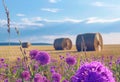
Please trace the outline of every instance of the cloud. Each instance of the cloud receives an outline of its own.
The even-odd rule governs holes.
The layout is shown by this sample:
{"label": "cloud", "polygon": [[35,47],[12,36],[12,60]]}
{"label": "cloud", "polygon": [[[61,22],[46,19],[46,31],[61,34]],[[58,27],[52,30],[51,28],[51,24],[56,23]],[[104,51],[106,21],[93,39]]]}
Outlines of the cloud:
{"label": "cloud", "polygon": [[[73,24],[80,23],[92,24],[97,23],[112,23],[120,21],[120,18],[109,18],[105,19],[107,18],[102,19],[104,18],[92,17],[84,19],[78,19],[70,18],[66,18],[55,20],[47,19],[39,17],[32,17],[30,18],[21,18],[21,20],[17,22],[13,21],[10,21],[11,27],[15,27],[15,26],[19,28],[34,27],[42,27],[46,24],[48,23],[52,23],[53,25],[57,23],[75,23]],[[0,19],[0,27],[6,27],[7,25],[7,21],[4,19]]]}
{"label": "cloud", "polygon": [[0,27],[4,27],[7,23],[7,21],[3,19],[0,19]]}
{"label": "cloud", "polygon": [[115,18],[107,19],[103,19],[95,17],[91,17],[87,19],[86,22],[87,24],[94,23],[110,23],[120,21],[120,18]]}
{"label": "cloud", "polygon": [[40,10],[50,12],[54,13],[59,12],[60,9],[54,8],[43,8]]}
{"label": "cloud", "polygon": [[29,26],[33,26],[42,27],[43,25],[43,24],[36,21],[41,21],[41,18],[39,17],[35,17],[37,18],[29,18],[31,19],[27,18],[23,18],[21,19],[21,23],[15,23],[18,24],[20,26],[25,27]]}
{"label": "cloud", "polygon": [[[43,20],[39,17],[34,17],[32,18],[22,18],[21,21],[17,22],[13,21],[10,21],[10,25],[11,29],[12,27],[25,28],[29,26],[34,27],[41,27],[45,25],[37,21],[41,21]],[[4,19],[0,19],[0,27],[6,27],[7,25],[7,21]]]}
{"label": "cloud", "polygon": [[[64,34],[66,35],[49,35],[37,36],[33,36],[23,37],[22,36],[21,41],[25,42],[29,42],[27,41],[32,42],[38,42],[49,43],[53,44],[55,39],[58,38],[69,38],[73,41],[71,42],[75,44],[75,40],[76,36],[72,35]],[[18,41],[16,39],[12,39],[11,41]]]}
{"label": "cloud", "polygon": [[26,14],[18,13],[19,14],[15,14],[20,17],[24,17],[25,15]]}
{"label": "cloud", "polygon": [[[120,32],[116,33],[103,33],[101,34],[103,38],[103,43],[106,44],[120,44],[120,35],[119,37],[120,33]],[[42,36],[43,40],[44,38],[46,42],[47,40],[49,43],[53,43],[56,38],[65,38],[63,37],[67,38],[70,38],[71,39],[73,44],[75,44],[76,40],[76,36],[78,35],[69,35],[65,34],[67,35],[63,34],[65,35],[50,35]]]}
{"label": "cloud", "polygon": [[71,23],[79,23],[83,21],[84,20],[77,19],[65,18],[64,19],[58,20],[54,20],[44,19],[45,22],[49,22],[58,23],[70,22]]}
{"label": "cloud", "polygon": [[49,0],[50,3],[56,3],[61,0]]}
{"label": "cloud", "polygon": [[102,7],[107,8],[112,10],[116,10],[120,9],[120,6],[117,4],[112,4],[101,2],[93,2],[92,5],[98,7]]}
{"label": "cloud", "polygon": [[92,3],[93,6],[97,6],[100,7],[105,6],[103,2],[96,2]]}
{"label": "cloud", "polygon": [[[30,36],[32,35],[25,37],[21,37],[21,41],[26,42],[26,41],[29,42],[38,42],[49,43],[53,44],[55,39],[58,38],[70,38],[72,41],[73,45],[77,44],[76,43],[76,37],[77,35],[61,34],[63,35],[59,34],[61,35],[50,35],[36,36]],[[119,37],[120,33],[120,32],[116,33],[101,33],[101,34],[103,38],[103,44],[120,44],[120,35]],[[17,39],[11,39],[11,41],[17,41]]]}

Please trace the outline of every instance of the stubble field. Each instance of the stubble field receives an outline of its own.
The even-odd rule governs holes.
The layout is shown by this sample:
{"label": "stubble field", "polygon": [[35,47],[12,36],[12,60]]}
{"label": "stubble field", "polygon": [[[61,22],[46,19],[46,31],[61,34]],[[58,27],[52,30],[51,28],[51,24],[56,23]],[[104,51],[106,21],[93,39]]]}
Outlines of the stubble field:
{"label": "stubble field", "polygon": [[[85,56],[85,52],[77,52],[76,48],[74,45],[71,50],[55,50],[53,46],[52,45],[50,46],[31,46],[28,48],[24,48],[23,51],[24,49],[26,53],[28,57],[29,55],[29,51],[31,50],[35,50],[46,51],[50,54],[52,58],[59,59],[59,55],[66,56],[66,53],[70,53],[70,54],[75,56],[75,55],[79,56],[83,56],[88,58],[92,56],[99,57],[104,56],[106,58],[110,56],[113,56],[114,58],[115,59],[119,57],[120,57],[120,45],[104,45],[103,50],[100,52],[96,51],[92,51],[86,52],[86,54]],[[20,50],[20,46],[0,46],[0,58],[4,58],[9,60],[10,61],[15,61],[18,57],[22,57],[22,54]]]}

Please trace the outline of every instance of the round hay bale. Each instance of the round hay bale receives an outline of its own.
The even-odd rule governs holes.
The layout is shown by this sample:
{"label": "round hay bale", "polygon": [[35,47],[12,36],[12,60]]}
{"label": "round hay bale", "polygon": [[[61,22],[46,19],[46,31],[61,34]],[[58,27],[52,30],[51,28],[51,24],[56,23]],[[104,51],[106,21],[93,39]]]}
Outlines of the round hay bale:
{"label": "round hay bale", "polygon": [[100,33],[86,33],[84,34],[80,34],[77,36],[76,43],[76,47],[77,51],[101,51],[103,48],[103,41],[102,37]]}
{"label": "round hay bale", "polygon": [[70,50],[72,47],[72,41],[68,38],[57,38],[59,39],[55,39],[54,42],[54,46],[55,50]]}
{"label": "round hay bale", "polygon": [[22,44],[22,48],[26,48],[30,47],[31,43],[27,42],[23,42]]}

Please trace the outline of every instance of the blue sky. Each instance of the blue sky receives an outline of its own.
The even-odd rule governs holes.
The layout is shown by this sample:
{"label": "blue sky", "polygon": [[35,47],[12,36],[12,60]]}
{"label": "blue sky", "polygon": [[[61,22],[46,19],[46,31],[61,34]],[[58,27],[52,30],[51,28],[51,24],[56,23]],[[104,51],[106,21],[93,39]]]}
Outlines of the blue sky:
{"label": "blue sky", "polygon": [[[55,38],[64,37],[68,37],[72,39],[74,45],[76,38],[76,36],[79,34],[83,33],[98,32],[102,34],[103,38],[104,44],[120,44],[120,10],[120,0],[94,0],[73,0],[28,0],[30,1],[22,0],[5,0],[5,2],[10,12],[11,26],[11,41],[18,41],[18,39],[22,40],[23,41],[36,42],[40,42],[53,43],[53,42]],[[6,16],[5,11],[2,4],[2,0],[0,2],[0,42],[4,42],[8,41],[8,36],[6,22]],[[18,28],[20,32],[20,35],[19,38],[15,32],[14,27],[16,27]]]}

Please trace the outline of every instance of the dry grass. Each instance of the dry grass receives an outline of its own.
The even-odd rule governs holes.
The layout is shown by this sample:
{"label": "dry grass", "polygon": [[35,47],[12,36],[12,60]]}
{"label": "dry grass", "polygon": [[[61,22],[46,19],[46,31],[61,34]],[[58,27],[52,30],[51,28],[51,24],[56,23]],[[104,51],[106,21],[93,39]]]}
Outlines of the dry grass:
{"label": "dry grass", "polygon": [[[61,50],[57,51],[52,47],[54,46],[30,46],[30,47],[25,49],[27,53],[28,56],[30,50],[37,49],[37,50],[46,51],[51,54],[51,57],[54,58],[58,59],[59,57],[59,55],[61,55],[65,56],[66,53],[70,53],[72,55],[76,55],[77,54],[81,56],[81,55],[84,56],[84,52],[77,52],[75,45],[74,47],[73,45],[72,50]],[[11,47],[5,46],[0,46],[0,58],[10,59],[8,60],[12,61],[16,60],[18,57],[22,57],[22,52],[21,54],[20,47],[18,46],[9,46]],[[120,45],[104,45],[103,51],[100,52],[92,51],[87,52],[87,56],[86,57],[88,58],[92,56],[92,55],[97,56],[103,56],[104,54],[105,57],[110,56],[112,55],[116,58],[120,57]]]}

